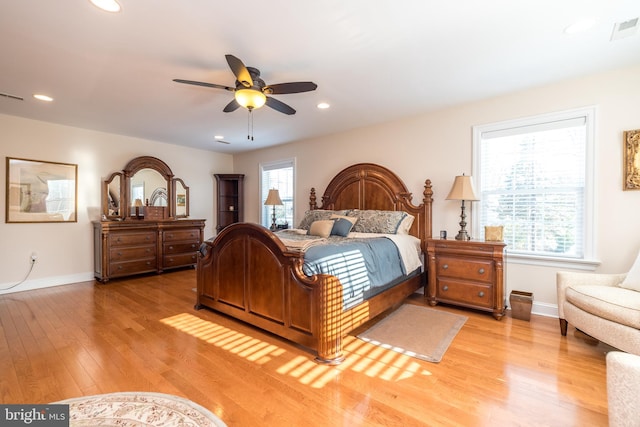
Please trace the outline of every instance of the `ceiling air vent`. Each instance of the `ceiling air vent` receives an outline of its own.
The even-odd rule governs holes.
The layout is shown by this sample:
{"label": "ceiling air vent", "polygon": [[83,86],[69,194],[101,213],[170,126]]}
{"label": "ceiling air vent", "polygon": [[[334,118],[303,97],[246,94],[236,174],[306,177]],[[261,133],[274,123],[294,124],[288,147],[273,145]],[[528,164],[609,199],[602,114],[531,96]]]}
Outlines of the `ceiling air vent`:
{"label": "ceiling air vent", "polygon": [[6,93],[0,92],[0,97],[2,97],[16,100],[23,101],[24,101],[24,98],[20,97],[20,96],[8,94]]}
{"label": "ceiling air vent", "polygon": [[640,21],[639,18],[635,18],[622,22],[616,23],[614,26],[613,32],[611,37],[611,41],[617,40],[635,35],[638,31]]}

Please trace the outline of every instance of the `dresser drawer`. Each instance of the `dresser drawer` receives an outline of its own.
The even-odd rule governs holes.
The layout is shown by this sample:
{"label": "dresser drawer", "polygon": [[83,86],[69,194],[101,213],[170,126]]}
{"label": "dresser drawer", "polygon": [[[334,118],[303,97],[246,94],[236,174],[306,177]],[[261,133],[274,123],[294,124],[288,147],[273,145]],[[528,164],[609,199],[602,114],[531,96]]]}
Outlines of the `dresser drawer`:
{"label": "dresser drawer", "polygon": [[173,230],[169,230],[164,232],[164,242],[183,241],[187,240],[192,241],[196,241],[199,245],[200,241],[200,229],[193,229]]}
{"label": "dresser drawer", "polygon": [[163,259],[163,268],[169,268],[187,266],[193,265],[197,263],[197,257],[198,257],[196,252],[189,253],[185,253],[173,255],[165,255]]}
{"label": "dresser drawer", "polygon": [[113,233],[109,235],[109,239],[111,246],[143,245],[155,243],[156,241],[156,233],[152,231],[143,231],[139,232]]}
{"label": "dresser drawer", "polygon": [[437,259],[436,266],[437,270],[435,274],[439,277],[454,277],[460,279],[490,283],[494,281],[494,269],[492,260],[479,260],[467,258],[458,258],[442,256]]}
{"label": "dresser drawer", "polygon": [[436,295],[439,300],[445,302],[452,302],[460,304],[466,304],[471,306],[489,308],[493,307],[493,286],[490,284],[472,283],[460,281],[452,279],[439,278]]}
{"label": "dresser drawer", "polygon": [[188,242],[184,243],[164,243],[164,255],[172,255],[182,253],[195,253],[198,249],[201,243],[195,242]]}
{"label": "dresser drawer", "polygon": [[110,269],[109,274],[112,277],[122,276],[126,275],[149,272],[157,271],[157,262],[155,258],[149,258],[149,259],[130,261],[118,262],[114,262],[110,263],[109,268]]}
{"label": "dresser drawer", "polygon": [[148,245],[144,246],[133,246],[129,247],[125,246],[119,247],[112,247],[109,252],[111,262],[119,262],[128,260],[132,261],[151,258],[154,259],[156,258],[156,249],[155,245]]}

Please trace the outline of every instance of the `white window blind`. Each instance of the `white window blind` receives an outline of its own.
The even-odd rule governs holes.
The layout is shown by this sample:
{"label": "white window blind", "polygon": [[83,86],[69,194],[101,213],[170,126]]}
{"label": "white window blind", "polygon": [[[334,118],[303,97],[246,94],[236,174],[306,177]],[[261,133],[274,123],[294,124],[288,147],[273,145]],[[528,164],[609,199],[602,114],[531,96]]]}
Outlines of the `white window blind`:
{"label": "white window blind", "polygon": [[592,202],[593,198],[592,159],[594,109],[581,109],[496,124],[474,127],[474,174],[480,197],[474,213],[474,222],[480,226],[477,234],[483,236],[485,225],[504,225],[504,239],[510,253],[523,255],[569,259],[584,259],[592,256],[593,236],[591,229],[593,215]]}
{"label": "white window blind", "polygon": [[260,192],[261,220],[261,224],[266,227],[270,227],[272,223],[272,219],[273,207],[263,205],[270,189],[277,189],[284,206],[276,206],[276,223],[279,225],[286,223],[291,227],[293,226],[294,210],[294,175],[295,163],[294,159],[290,159],[280,161],[262,164],[260,165],[261,175]]}

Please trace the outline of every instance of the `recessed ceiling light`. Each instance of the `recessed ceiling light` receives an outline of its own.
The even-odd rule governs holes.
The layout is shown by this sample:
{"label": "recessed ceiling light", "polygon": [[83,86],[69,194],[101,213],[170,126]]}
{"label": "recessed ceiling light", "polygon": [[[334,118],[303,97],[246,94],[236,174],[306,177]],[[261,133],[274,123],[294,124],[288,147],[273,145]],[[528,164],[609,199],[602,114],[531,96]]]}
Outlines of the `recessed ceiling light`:
{"label": "recessed ceiling light", "polygon": [[51,102],[53,101],[53,98],[43,94],[34,94],[33,96],[34,98],[42,101]]}
{"label": "recessed ceiling light", "polygon": [[221,140],[224,139],[224,136],[222,135],[217,135],[213,137],[217,140]]}
{"label": "recessed ceiling light", "polygon": [[121,8],[119,4],[116,0],[90,0],[92,4],[101,9],[108,12],[118,12],[122,9]]}
{"label": "recessed ceiling light", "polygon": [[596,20],[591,18],[587,19],[583,19],[572,24],[564,29],[564,33],[569,35],[583,32],[588,30],[592,28],[596,24]]}
{"label": "recessed ceiling light", "polygon": [[317,104],[317,108],[320,109],[328,109],[330,106],[331,105],[325,102],[320,102],[322,103]]}

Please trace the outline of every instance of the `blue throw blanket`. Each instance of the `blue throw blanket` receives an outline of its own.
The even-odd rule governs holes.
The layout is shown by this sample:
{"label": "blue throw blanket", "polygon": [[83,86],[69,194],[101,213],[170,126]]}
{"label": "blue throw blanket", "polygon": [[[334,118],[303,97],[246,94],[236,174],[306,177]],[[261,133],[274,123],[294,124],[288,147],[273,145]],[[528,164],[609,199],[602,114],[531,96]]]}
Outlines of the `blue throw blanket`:
{"label": "blue throw blanket", "polygon": [[407,273],[404,269],[403,263],[396,245],[391,240],[384,237],[376,238],[347,238],[329,237],[326,244],[311,246],[305,251],[303,270],[305,274],[309,276],[321,273],[337,276],[343,286],[343,309],[348,309],[371,297],[404,279]]}

